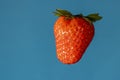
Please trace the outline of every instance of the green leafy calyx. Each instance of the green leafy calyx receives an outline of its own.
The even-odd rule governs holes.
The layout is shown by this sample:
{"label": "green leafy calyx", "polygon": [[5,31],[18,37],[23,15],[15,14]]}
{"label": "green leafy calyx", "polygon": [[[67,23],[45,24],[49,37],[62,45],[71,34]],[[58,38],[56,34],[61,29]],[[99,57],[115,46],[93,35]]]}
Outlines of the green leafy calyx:
{"label": "green leafy calyx", "polygon": [[101,16],[100,17],[98,13],[88,14],[90,15],[84,16],[82,14],[74,15],[70,12],[66,10],[58,9],[57,8],[55,12],[53,12],[56,16],[60,17],[61,16],[65,16],[67,20],[68,19],[69,19],[77,17],[81,17],[85,18],[85,19],[90,21],[91,22],[95,22],[103,18]]}

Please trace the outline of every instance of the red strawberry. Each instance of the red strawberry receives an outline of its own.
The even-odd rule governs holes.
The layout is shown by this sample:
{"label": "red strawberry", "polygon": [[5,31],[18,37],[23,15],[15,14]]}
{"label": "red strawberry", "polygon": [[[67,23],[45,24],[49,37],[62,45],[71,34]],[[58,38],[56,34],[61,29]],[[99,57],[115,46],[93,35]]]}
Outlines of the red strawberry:
{"label": "red strawberry", "polygon": [[59,16],[59,17],[55,23],[54,26],[54,32],[56,43],[56,47],[57,57],[62,63],[67,64],[73,64],[79,61],[82,57],[82,56],[90,43],[92,40],[94,36],[94,27],[93,22],[94,22],[101,19],[103,17],[100,17],[97,13],[95,14],[91,14],[87,16],[83,16],[82,14],[78,15],[73,15],[69,12],[66,10],[57,9],[56,12],[53,13],[58,16]]}

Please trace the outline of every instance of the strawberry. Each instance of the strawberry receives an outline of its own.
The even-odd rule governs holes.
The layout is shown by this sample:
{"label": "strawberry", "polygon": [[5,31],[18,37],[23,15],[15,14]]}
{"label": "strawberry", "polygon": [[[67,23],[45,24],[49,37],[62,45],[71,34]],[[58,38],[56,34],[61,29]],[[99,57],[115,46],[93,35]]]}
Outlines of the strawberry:
{"label": "strawberry", "polygon": [[58,16],[60,17],[57,20],[54,25],[54,33],[56,45],[57,58],[60,59],[58,60],[65,64],[73,64],[78,62],[82,57],[87,48],[91,42],[94,36],[95,31],[93,23],[94,22],[101,19],[102,18],[98,13],[87,15],[89,16],[83,16],[82,14],[76,15],[71,14],[69,11],[60,9],[55,9],[57,10],[53,13]]}

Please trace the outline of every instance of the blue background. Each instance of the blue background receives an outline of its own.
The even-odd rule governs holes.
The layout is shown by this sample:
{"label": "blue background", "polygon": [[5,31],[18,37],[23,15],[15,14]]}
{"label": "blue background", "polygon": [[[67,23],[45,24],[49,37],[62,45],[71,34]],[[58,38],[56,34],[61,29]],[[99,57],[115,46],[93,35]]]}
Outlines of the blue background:
{"label": "blue background", "polygon": [[[119,9],[120,5],[120,1],[118,0],[0,0],[0,80],[120,80],[120,25],[120,11]],[[73,14],[82,13],[86,15],[90,13],[99,12],[103,17],[103,19],[95,23],[94,22],[96,32],[93,40],[91,44],[86,51],[83,57],[77,64],[71,65],[65,65],[58,61],[56,57],[55,44],[53,32],[53,28],[54,22],[58,18],[51,13],[57,8],[66,9],[72,12]]]}

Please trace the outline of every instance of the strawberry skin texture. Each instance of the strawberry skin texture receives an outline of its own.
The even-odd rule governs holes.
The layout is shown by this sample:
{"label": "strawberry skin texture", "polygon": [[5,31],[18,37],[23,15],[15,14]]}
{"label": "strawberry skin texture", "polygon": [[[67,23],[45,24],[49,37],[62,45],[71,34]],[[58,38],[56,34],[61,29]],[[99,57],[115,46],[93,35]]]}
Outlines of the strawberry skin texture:
{"label": "strawberry skin texture", "polygon": [[65,19],[65,18],[66,17],[62,16],[58,18],[54,25],[54,33],[56,45],[56,49],[57,57],[59,60],[61,62],[65,64],[73,64],[78,62],[82,57],[88,46],[92,40],[94,36],[94,25],[86,20],[85,18],[81,17],[77,17],[69,19]]}

